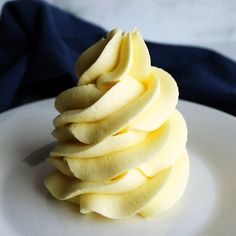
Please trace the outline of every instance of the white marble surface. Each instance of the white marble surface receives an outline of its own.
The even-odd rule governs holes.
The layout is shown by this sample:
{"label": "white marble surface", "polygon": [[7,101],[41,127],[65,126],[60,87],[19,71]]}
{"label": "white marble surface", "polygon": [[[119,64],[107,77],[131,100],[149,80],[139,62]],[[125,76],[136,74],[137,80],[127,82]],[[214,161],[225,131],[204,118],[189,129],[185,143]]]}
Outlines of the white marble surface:
{"label": "white marble surface", "polygon": [[115,27],[119,27],[125,30],[130,30],[136,26],[141,32],[145,39],[159,42],[179,44],[198,45],[212,48],[225,54],[236,60],[236,0],[109,0],[88,0],[84,1],[80,0],[46,0],[81,17],[89,21],[97,24],[109,30]]}
{"label": "white marble surface", "polygon": [[[135,27],[138,27],[145,39],[157,42],[180,44],[197,45],[212,48],[236,60],[236,0],[44,0],[71,12],[75,15],[101,26],[108,30],[119,27],[125,30],[130,30]],[[6,0],[0,0],[0,8],[4,1]]]}

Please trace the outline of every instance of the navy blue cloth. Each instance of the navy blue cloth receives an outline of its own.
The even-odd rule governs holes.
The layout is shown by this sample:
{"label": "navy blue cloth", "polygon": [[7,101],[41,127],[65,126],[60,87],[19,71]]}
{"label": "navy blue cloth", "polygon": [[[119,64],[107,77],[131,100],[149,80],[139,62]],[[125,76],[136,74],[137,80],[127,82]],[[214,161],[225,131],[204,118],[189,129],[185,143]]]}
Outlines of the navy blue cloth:
{"label": "navy blue cloth", "polygon": [[[76,81],[74,70],[74,63],[77,57],[89,46],[105,35],[105,31],[97,26],[88,23],[50,5],[40,1],[15,1],[17,2],[7,2],[3,8],[0,23],[0,112],[25,103],[55,96],[62,91],[75,85]],[[203,49],[195,47],[177,46],[147,42],[148,47],[152,58],[152,65],[160,67],[170,72],[177,82],[180,92],[180,98],[211,106],[227,112],[236,115],[236,63],[229,59],[211,50]]]}

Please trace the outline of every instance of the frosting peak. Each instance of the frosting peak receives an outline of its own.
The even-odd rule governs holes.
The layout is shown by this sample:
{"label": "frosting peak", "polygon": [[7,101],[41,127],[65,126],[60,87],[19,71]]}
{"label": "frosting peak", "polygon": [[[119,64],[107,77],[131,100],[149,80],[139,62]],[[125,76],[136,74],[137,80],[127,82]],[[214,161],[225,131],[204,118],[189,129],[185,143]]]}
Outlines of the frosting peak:
{"label": "frosting peak", "polygon": [[99,87],[108,87],[124,79],[127,79],[131,77],[136,80],[141,81],[145,80],[148,76],[150,72],[151,66],[149,53],[145,43],[138,30],[126,33],[120,30],[116,29],[109,33],[105,39],[104,38],[99,41],[94,45],[84,52],[79,58],[76,63],[76,72],[79,79],[79,85],[94,83]]}

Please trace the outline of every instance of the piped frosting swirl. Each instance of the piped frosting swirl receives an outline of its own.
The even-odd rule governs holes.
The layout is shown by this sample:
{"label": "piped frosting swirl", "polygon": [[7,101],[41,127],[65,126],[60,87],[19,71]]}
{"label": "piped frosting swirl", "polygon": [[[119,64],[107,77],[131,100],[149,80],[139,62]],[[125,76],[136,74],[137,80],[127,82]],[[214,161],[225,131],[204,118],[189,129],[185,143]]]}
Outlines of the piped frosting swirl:
{"label": "piped frosting swirl", "polygon": [[176,110],[178,98],[178,88],[173,78],[166,72],[159,68],[151,66],[149,53],[144,41],[138,30],[126,33],[119,30],[113,30],[83,53],[76,62],[76,73],[79,80],[78,85],[59,94],[54,104],[60,114],[53,121],[55,129],[52,133],[58,141],[58,145],[54,148],[50,154],[49,162],[56,167],[57,171],[45,179],[46,186],[52,195],[60,200],[66,200],[80,205],[80,213],[96,212],[107,217],[116,219],[129,217],[138,213],[146,217],[165,210],[175,203],[181,196],[187,183],[189,169],[188,156],[185,147],[187,139],[187,131],[186,124],[180,112]]}

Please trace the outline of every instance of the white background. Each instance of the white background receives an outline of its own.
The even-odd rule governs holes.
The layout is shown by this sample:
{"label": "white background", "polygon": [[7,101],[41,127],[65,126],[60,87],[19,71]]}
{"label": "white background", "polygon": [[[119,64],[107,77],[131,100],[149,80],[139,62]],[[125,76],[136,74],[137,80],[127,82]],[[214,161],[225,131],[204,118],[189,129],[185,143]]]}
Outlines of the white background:
{"label": "white background", "polygon": [[[157,42],[180,44],[197,45],[212,48],[227,55],[236,60],[236,0],[45,0],[51,3],[69,11],[80,17],[103,27],[107,30],[111,30],[112,28],[119,27],[125,30],[131,30],[136,26],[140,31],[145,39]],[[0,8],[5,1],[6,0],[0,0]]]}

